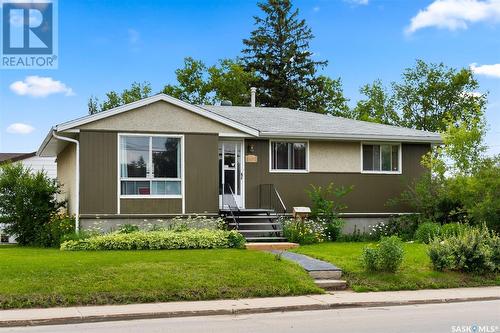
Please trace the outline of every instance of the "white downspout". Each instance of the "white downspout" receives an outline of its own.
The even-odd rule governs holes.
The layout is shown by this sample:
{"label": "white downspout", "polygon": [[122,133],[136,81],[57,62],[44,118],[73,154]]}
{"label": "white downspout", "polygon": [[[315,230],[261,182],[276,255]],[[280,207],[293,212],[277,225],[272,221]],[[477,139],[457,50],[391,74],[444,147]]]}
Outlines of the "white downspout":
{"label": "white downspout", "polygon": [[60,140],[69,142],[77,144],[76,145],[76,167],[75,165],[76,180],[75,189],[76,193],[75,214],[75,230],[78,234],[80,228],[79,219],[79,195],[80,179],[79,150],[79,142],[78,140],[62,136],[56,135],[54,130],[52,133],[53,137]]}

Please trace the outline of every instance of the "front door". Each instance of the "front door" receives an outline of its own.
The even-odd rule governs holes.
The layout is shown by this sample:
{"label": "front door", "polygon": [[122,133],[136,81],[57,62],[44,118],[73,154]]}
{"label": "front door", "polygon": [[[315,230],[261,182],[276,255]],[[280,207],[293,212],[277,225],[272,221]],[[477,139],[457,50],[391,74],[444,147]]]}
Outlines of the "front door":
{"label": "front door", "polygon": [[244,176],[243,145],[243,141],[239,140],[233,141],[219,141],[218,154],[219,152],[219,204],[220,208],[236,207],[244,208]]}

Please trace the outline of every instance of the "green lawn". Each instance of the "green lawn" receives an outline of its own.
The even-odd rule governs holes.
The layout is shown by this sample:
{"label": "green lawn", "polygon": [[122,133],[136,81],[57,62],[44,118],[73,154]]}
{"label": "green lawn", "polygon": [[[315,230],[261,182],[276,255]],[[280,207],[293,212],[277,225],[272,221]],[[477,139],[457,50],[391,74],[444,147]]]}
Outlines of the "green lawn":
{"label": "green lawn", "polygon": [[412,290],[417,289],[442,288],[465,287],[496,285],[500,285],[500,274],[485,276],[479,276],[454,272],[437,272],[432,270],[430,262],[426,252],[426,244],[405,244],[405,259],[400,269],[396,274],[386,273],[369,273],[364,271],[360,261],[362,250],[368,243],[348,243],[336,242],[302,246],[293,251],[328,261],[340,267],[343,271],[343,278],[347,280],[349,287],[356,291]]}
{"label": "green lawn", "polygon": [[273,255],[261,252],[234,249],[218,250],[115,251],[89,252],[64,252],[54,249],[25,248],[8,246],[0,246],[0,308],[40,307],[91,304],[110,304],[140,302],[194,300],[295,295],[318,293],[322,292],[299,266],[284,260],[277,261]]}

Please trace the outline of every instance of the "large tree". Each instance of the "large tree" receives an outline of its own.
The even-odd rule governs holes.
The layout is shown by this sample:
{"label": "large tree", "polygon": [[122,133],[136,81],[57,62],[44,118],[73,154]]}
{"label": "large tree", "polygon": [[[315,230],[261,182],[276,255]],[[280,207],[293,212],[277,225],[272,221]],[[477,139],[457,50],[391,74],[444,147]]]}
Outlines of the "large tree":
{"label": "large tree", "polygon": [[189,57],[184,59],[184,67],[175,71],[177,82],[174,84],[169,84],[165,86],[162,92],[190,103],[197,104],[211,104],[227,100],[231,101],[235,105],[248,105],[250,100],[250,88],[255,78],[253,72],[245,71],[240,60],[236,59],[222,59],[216,64],[209,67],[202,61]]}
{"label": "large tree", "polygon": [[486,95],[477,93],[479,85],[471,70],[465,67],[459,70],[448,67],[443,64],[427,63],[422,60],[418,60],[413,68],[407,68],[402,75],[402,82],[393,83],[393,94],[397,108],[400,114],[399,125],[423,130],[445,132],[450,122],[458,126],[462,122],[472,125],[483,119],[486,102]]}
{"label": "large tree", "polygon": [[339,110],[344,109],[345,98],[333,98],[341,104],[332,105],[331,96],[342,95],[340,81],[333,80],[317,75],[317,70],[327,66],[327,61],[313,59],[313,54],[309,48],[311,41],[314,37],[311,30],[307,25],[304,19],[299,18],[299,9],[294,9],[290,0],[268,0],[258,4],[264,16],[254,16],[256,29],[252,31],[249,38],[243,40],[245,47],[242,51],[244,55],[242,59],[245,63],[247,70],[256,72],[257,78],[256,84],[259,93],[258,98],[260,104],[271,107],[286,107],[324,113],[335,113]]}
{"label": "large tree", "polygon": [[150,96],[152,91],[150,83],[147,82],[141,83],[134,82],[129,89],[124,89],[120,94],[114,91],[110,91],[106,93],[106,99],[100,104],[98,98],[91,96],[88,102],[88,108],[89,114],[94,114],[100,112],[145,98]]}
{"label": "large tree", "polygon": [[358,101],[353,111],[352,117],[359,120],[374,122],[385,124],[396,124],[399,122],[399,118],[395,108],[395,103],[394,99],[387,91],[380,80],[376,80],[371,84],[366,84],[360,88],[360,93],[366,97]]}
{"label": "large tree", "polygon": [[164,88],[162,92],[166,94],[190,103],[197,104],[206,104],[211,102],[211,98],[209,97],[210,89],[207,74],[207,67],[203,61],[194,59],[190,57],[184,58],[184,67],[180,68],[175,71],[177,82],[175,85],[167,84]]}

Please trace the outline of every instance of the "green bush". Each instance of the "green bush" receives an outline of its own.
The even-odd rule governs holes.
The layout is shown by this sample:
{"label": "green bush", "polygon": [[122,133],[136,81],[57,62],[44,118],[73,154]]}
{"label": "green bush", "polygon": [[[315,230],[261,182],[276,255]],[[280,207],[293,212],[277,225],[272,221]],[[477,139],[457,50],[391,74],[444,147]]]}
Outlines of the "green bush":
{"label": "green bush", "polygon": [[371,247],[364,247],[362,255],[362,261],[366,270],[371,271],[375,271],[396,272],[403,260],[404,254],[403,244],[400,238],[396,236],[389,237],[383,237],[375,248]]}
{"label": "green bush", "polygon": [[378,248],[366,247],[363,250],[362,255],[362,259],[363,265],[367,271],[377,271],[378,269]]}
{"label": "green bush", "polygon": [[386,232],[388,236],[396,235],[405,241],[409,241],[414,239],[415,233],[418,227],[420,218],[419,214],[410,214],[406,215],[403,215],[390,218],[386,226]]}
{"label": "green bush", "polygon": [[[341,234],[343,226],[345,222],[339,217],[339,212],[347,207],[339,201],[339,200],[351,191],[353,187],[343,187],[335,188],[334,183],[330,183],[327,187],[315,186],[311,184],[311,190],[306,190],[307,193],[312,203],[312,206],[310,218],[324,224],[324,237],[329,240],[334,241],[338,240]],[[330,199],[333,196],[335,200]]]}
{"label": "green bush", "polygon": [[481,274],[498,271],[500,270],[499,255],[500,239],[493,231],[489,231],[485,226],[481,228],[468,228],[456,235],[449,236],[443,239],[434,239],[429,246],[428,253],[434,269],[439,270],[447,269]]}
{"label": "green bush", "polygon": [[65,202],[61,202],[57,200],[57,195],[61,193],[60,186],[55,180],[51,179],[43,172],[34,173],[28,168],[23,167],[19,162],[15,164],[5,164],[0,166],[0,223],[6,224],[5,231],[8,234],[15,235],[17,241],[20,245],[49,246],[53,246],[58,239],[54,240],[52,234],[53,230],[56,226],[49,225],[61,208],[65,207]]}
{"label": "green bush", "polygon": [[335,219],[323,221],[324,225],[324,234],[327,240],[334,241],[340,240],[339,239],[342,232],[342,229],[345,223],[344,219],[338,218],[333,218]]}
{"label": "green bush", "polygon": [[429,244],[432,240],[440,235],[440,226],[438,223],[430,222],[425,222],[421,224],[420,224],[417,229],[415,233],[415,240],[422,243]]}
{"label": "green bush", "polygon": [[457,236],[463,232],[466,231],[467,227],[466,225],[458,223],[447,223],[449,224],[442,225],[440,229],[440,234],[441,238],[445,238],[453,236]]}
{"label": "green bush", "polygon": [[322,221],[293,219],[289,219],[282,222],[284,236],[291,242],[302,244],[312,244],[321,242],[325,240],[325,226]]}
{"label": "green bush", "polygon": [[62,241],[66,236],[75,233],[75,221],[74,217],[69,216],[65,214],[57,214],[52,217],[49,223],[45,224],[43,228],[43,232],[39,236],[39,241],[37,245],[45,247],[59,247]]}
{"label": "green bush", "polygon": [[175,249],[196,249],[219,248],[240,248],[244,246],[245,240],[243,236],[235,231],[210,230],[204,229],[177,232],[175,231],[141,231],[129,233],[113,233],[96,236],[81,240],[74,240],[67,241],[61,244],[61,250],[71,251],[88,250],[152,250]]}

